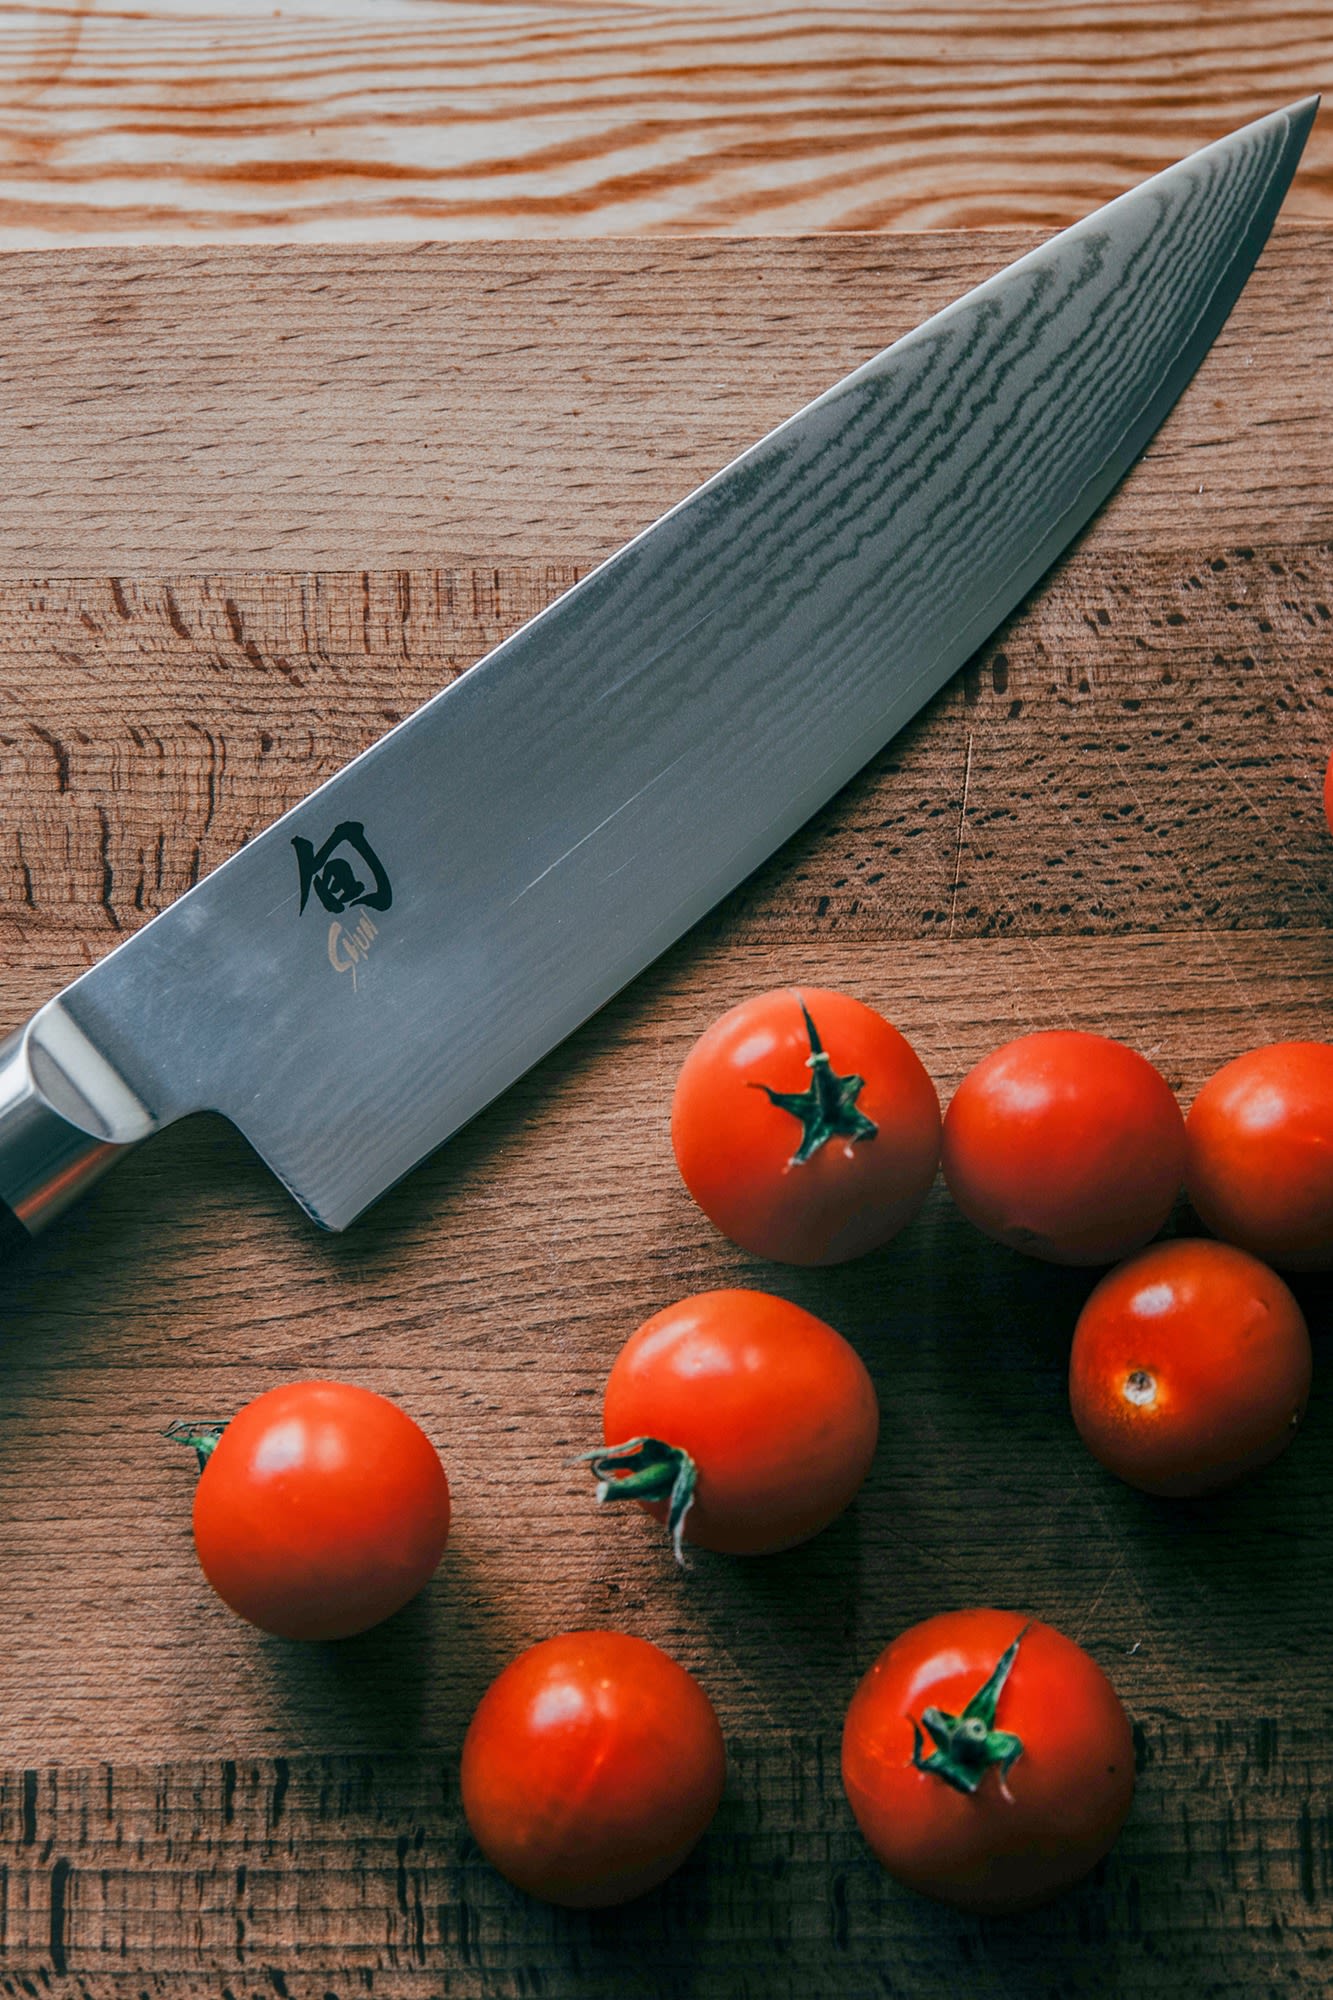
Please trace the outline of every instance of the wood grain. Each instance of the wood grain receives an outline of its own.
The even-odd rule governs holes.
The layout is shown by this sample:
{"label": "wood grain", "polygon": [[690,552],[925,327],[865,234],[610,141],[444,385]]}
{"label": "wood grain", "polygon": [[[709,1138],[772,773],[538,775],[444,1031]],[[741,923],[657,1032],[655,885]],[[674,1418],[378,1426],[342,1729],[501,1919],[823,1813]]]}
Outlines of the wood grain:
{"label": "wood grain", "polygon": [[[714,1234],[677,1182],[666,1131],[673,1076],[693,1036],[732,999],[777,982],[843,984],[879,1005],[913,1040],[944,1095],[987,1048],[1031,1027],[1077,1023],[1142,1047],[1186,1101],[1221,1060],[1268,1038],[1327,1035],[1333,980],[1333,866],[1318,791],[1333,732],[1333,532],[1327,508],[1329,232],[1284,233],[1155,452],[1027,605],[868,770],[708,921],[341,1239],[315,1233],[226,1125],[199,1118],[135,1153],[0,1281],[0,1993],[460,1996],[720,2000],[1226,1996],[1320,1992],[1330,1953],[1330,1390],[1321,1350],[1307,1430],[1279,1463],[1228,1497],[1174,1506],[1123,1489],[1087,1459],[1066,1414],[1067,1339],[1092,1276],[1033,1264],[979,1238],[940,1189],[888,1251],[836,1272],[799,1272],[750,1260]],[[421,346],[451,356],[445,411],[467,482],[446,499],[383,441],[406,371],[377,404],[348,301],[401,326],[420,264],[395,252],[72,253],[0,263],[0,319],[46,345],[7,343],[5,578],[0,581],[0,1029],[7,1028],[575,577],[631,511],[665,503],[713,317],[733,431],[762,429],[774,395],[920,298],[987,245],[832,244],[442,248]],[[836,1779],[838,1722],[856,1677],[894,1631],[944,1605],[991,1599],[1065,1627],[1109,1669],[1140,1729],[1141,1795],[1121,1846],[1094,1882],[1025,1925],[957,1919],[894,1890],[859,1845]],[[828,1316],[865,1354],[886,1415],[883,1449],[854,1509],[806,1548],[750,1565],[699,1555],[683,1577],[645,1519],[599,1515],[573,1455],[594,1439],[606,1367],[633,1325],[680,1294],[732,1282],[772,1289]],[[529,1640],[586,1622],[641,1631],[699,1672],[726,1727],[732,1771],[724,1814],[687,1871],[647,1903],[603,1918],[567,1918],[524,1903],[485,1869],[459,1825],[454,1775],[462,1729],[491,1673]],[[439,1444],[455,1487],[456,1531],[436,1582],[395,1621],[344,1646],[293,1648],[233,1621],[203,1585],[188,1534],[193,1461],[160,1435],[171,1418],[224,1416],[265,1386],[307,1373],[355,1378],[402,1400]],[[589,459],[578,427],[531,419],[512,397],[514,355],[528,354],[540,413],[577,349],[610,385],[642,311],[644,366]],[[168,355],[175,370],[150,447],[133,371]],[[209,488],[226,420],[242,424],[251,475]],[[271,360],[281,332],[310,360],[303,407]],[[1308,1277],[1297,1288],[1318,1337],[1328,1331],[1333,1284]],[[384,490],[435,501],[406,535]],[[333,475],[374,460],[386,485]]]}
{"label": "wood grain", "polygon": [[[622,7],[599,0],[302,0],[297,7],[212,0],[9,0],[0,10],[0,245],[165,241],[800,231],[1064,223],[1238,123],[1331,84],[1333,33],[1326,9],[1307,0],[1182,0],[1029,1],[945,0],[914,10],[811,0],[758,14],[741,0],[649,0]],[[1287,211],[1295,219],[1333,221],[1333,126],[1314,136]]]}
{"label": "wood grain", "polygon": [[[837,237],[780,242],[422,245],[416,249],[80,252],[0,257],[0,421],[6,475],[0,493],[0,576],[36,578],[254,569],[267,573],[504,564],[587,564],[612,551],[803,402],[1033,244],[1031,234],[1008,231],[975,236]],[[1180,549],[1329,540],[1333,521],[1326,469],[1333,419],[1333,233],[1281,225],[1194,384],[1099,522],[1100,547]]]}
{"label": "wood grain", "polygon": [[[782,1732],[732,1747],[731,1790],[701,1849],[665,1888],[627,1910],[591,1914],[535,1909],[488,1870],[465,1834],[452,1762],[416,1757],[229,1760],[156,1770],[130,1766],[15,1772],[0,1783],[0,1917],[7,1952],[49,1966],[61,1988],[106,1998],[225,1990],[319,2000],[331,1990],[465,2000],[515,2000],[574,1989],[586,2000],[723,1992],[740,2000],[802,2000],[810,1994],[932,1994],[959,1980],[971,2000],[1062,1990],[1086,2000],[1139,2000],[1171,1990],[1230,1997],[1285,1989],[1279,1967],[1296,1952],[1317,1965],[1333,1946],[1326,1895],[1327,1820],[1306,1789],[1329,1785],[1327,1717],[1287,1724],[1191,1725],[1152,1716],[1136,1730],[1142,1779],[1135,1811],[1114,1855],[1089,1884],[1024,1923],[982,1923],[924,1905],[888,1881],[862,1847],[845,1807],[818,1778],[837,1767],[837,1739]],[[161,1917],[169,1908],[182,1922],[164,1950]],[[288,1962],[291,1936],[305,1941],[300,1963]],[[1068,1985],[1047,1984],[1058,1966],[1072,1969]],[[223,1966],[206,1985],[189,1974]],[[1225,1877],[1209,1864],[1228,1854]]]}

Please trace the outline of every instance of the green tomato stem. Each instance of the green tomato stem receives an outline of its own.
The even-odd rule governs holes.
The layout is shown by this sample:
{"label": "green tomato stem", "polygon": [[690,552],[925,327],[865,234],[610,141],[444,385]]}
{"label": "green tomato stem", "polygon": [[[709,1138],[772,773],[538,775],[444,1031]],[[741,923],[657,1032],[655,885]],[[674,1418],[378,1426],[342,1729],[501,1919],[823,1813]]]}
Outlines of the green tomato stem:
{"label": "green tomato stem", "polygon": [[626,1499],[668,1503],[667,1523],[677,1563],[686,1568],[683,1546],[685,1520],[696,1495],[697,1467],[687,1452],[655,1438],[639,1437],[619,1445],[603,1447],[580,1455],[579,1462],[587,1462],[597,1480],[596,1496],[598,1503]]}
{"label": "green tomato stem", "polygon": [[[911,1717],[914,1735],[912,1762],[917,1769],[929,1772],[968,1796],[975,1793],[989,1769],[997,1766],[1001,1781],[1024,1750],[1019,1736],[994,1727],[997,1702],[1016,1660],[1020,1644],[1029,1628],[1025,1626],[1002,1656],[989,1677],[957,1718],[932,1706],[924,1710],[920,1724]],[[923,1727],[936,1747],[928,1757],[923,1757]]]}
{"label": "green tomato stem", "polygon": [[224,1423],[192,1423],[182,1419],[170,1425],[163,1432],[164,1437],[196,1451],[199,1472],[202,1472],[210,1455],[215,1448],[225,1428]]}
{"label": "green tomato stem", "polygon": [[853,1074],[842,1076],[835,1073],[804,999],[797,994],[812,1051],[806,1062],[811,1074],[811,1084],[804,1092],[781,1092],[752,1079],[750,1087],[763,1090],[773,1104],[798,1119],[802,1129],[801,1141],[789,1164],[795,1166],[807,1163],[824,1144],[837,1137],[856,1143],[877,1137],[877,1125],[856,1107],[856,1098],[864,1087],[864,1078]]}

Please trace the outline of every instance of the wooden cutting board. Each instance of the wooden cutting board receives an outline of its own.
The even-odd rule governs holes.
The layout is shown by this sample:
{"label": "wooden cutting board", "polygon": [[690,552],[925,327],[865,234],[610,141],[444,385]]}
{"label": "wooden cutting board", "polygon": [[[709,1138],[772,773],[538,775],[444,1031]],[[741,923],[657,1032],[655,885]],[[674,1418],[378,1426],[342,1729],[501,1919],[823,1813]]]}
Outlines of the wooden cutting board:
{"label": "wooden cutting board", "polygon": [[[1017,1032],[1072,1024],[1117,1035],[1153,1057],[1186,1101],[1223,1059],[1271,1038],[1328,1035],[1333,978],[1333,856],[1318,793],[1333,735],[1332,230],[1279,230],[1216,349],[1141,466],[1029,603],[852,787],[706,923],[342,1239],[315,1233],[226,1126],[201,1118],[143,1148],[3,1279],[0,1581],[0,1972],[5,1992],[371,1994],[783,2000],[787,1996],[1245,1995],[1321,1989],[1330,1952],[1333,1404],[1322,1352],[1306,1431],[1278,1466],[1214,1502],[1152,1503],[1101,1474],[1074,1436],[1064,1397],[1068,1336],[1091,1277],[1027,1262],[979,1238],[940,1190],[888,1251],[835,1272],[798,1272],[746,1258],[712,1232],[675,1179],[666,1125],[677,1064],[720,1009],[775,982],[837,983],[875,1003],[910,1036],[946,1097],[976,1058]],[[770,424],[1033,240],[1001,231],[908,238],[18,254],[0,259],[0,905],[6,1029]],[[958,1918],[896,1889],[861,1846],[836,1777],[840,1717],[858,1676],[893,1633],[933,1611],[987,1600],[1067,1629],[1107,1667],[1138,1726],[1140,1795],[1117,1851],[1089,1884],[1021,1924]],[[681,1576],[644,1519],[598,1516],[572,1455],[597,1440],[601,1385],[619,1343],[646,1314],[693,1289],[763,1286],[817,1310],[853,1338],[875,1376],[886,1418],[879,1460],[855,1509],[805,1549],[749,1564],[702,1556]],[[457,1749],[473,1705],[499,1665],[541,1635],[606,1622],[654,1638],[701,1676],[728,1732],[732,1777],[715,1830],[667,1888],[620,1913],[571,1916],[523,1901],[480,1862],[457,1812]],[[239,1625],[202,1584],[189,1537],[192,1460],[160,1435],[174,1417],[224,1417],[264,1387],[307,1373],[356,1379],[400,1399],[439,1444],[454,1485],[457,1527],[437,1581],[397,1620],[344,1646],[297,1648]],[[1297,1284],[1317,1334],[1329,1324],[1329,1282]]]}

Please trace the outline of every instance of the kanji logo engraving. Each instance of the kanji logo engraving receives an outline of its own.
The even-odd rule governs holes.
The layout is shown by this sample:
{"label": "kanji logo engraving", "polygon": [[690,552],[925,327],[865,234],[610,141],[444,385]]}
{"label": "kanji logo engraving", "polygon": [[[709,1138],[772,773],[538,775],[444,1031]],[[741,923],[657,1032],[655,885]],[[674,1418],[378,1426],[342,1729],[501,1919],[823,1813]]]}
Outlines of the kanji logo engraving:
{"label": "kanji logo engraving", "polygon": [[383,912],[392,905],[392,890],[387,873],[367,839],[362,822],[340,821],[318,851],[310,841],[297,835],[292,841],[300,871],[300,912],[304,912],[312,889],[325,910],[336,916],[358,905]]}

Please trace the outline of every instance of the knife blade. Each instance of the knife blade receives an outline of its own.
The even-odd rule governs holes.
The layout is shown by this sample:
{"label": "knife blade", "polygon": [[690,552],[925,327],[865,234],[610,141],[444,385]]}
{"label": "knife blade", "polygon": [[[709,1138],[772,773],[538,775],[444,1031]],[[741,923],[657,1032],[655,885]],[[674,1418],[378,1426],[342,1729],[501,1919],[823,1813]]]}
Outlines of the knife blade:
{"label": "knife blade", "polygon": [[39,1010],[0,1047],[0,1233],[15,1244],[44,1226],[129,1147],[182,1116],[205,1109],[228,1116],[317,1223],[340,1230],[648,964],[784,841],[923,705],[1024,596],[1132,466],[1215,339],[1267,238],[1318,109],[1314,98],[1262,118],[1181,161],[1034,250],[880,353],[754,445]]}

